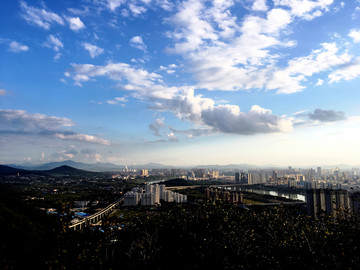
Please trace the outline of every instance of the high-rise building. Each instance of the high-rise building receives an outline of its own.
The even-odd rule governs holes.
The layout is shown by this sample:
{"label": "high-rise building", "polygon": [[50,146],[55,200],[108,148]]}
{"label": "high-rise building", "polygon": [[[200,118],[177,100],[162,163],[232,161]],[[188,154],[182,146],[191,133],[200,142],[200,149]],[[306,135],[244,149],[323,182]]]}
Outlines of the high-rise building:
{"label": "high-rise building", "polygon": [[251,184],[249,185],[254,184],[253,179],[253,175],[250,173],[248,173],[247,176],[247,184]]}
{"label": "high-rise building", "polygon": [[278,174],[277,170],[274,170],[272,176],[273,181],[276,181],[278,176]]}
{"label": "high-rise building", "polygon": [[318,218],[321,213],[328,215],[332,215],[335,219],[338,212],[344,210],[349,209],[350,205],[348,196],[348,192],[346,190],[322,189],[309,189],[306,191],[307,207],[308,214]]}
{"label": "high-rise building", "polygon": [[236,184],[240,184],[240,175],[237,171],[235,174],[235,182]]}
{"label": "high-rise building", "polygon": [[317,175],[320,176],[322,175],[322,172],[321,167],[317,167]]}
{"label": "high-rise building", "polygon": [[141,169],[141,176],[148,176],[149,175],[148,170],[149,169]]}

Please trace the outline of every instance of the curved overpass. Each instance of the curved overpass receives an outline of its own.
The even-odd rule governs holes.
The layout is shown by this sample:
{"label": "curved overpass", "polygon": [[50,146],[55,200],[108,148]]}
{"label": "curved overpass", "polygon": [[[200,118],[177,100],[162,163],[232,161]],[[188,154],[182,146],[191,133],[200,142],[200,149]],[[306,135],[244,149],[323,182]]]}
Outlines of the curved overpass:
{"label": "curved overpass", "polygon": [[82,230],[84,228],[91,225],[92,224],[94,224],[98,222],[106,216],[108,216],[113,210],[116,206],[122,202],[123,198],[121,198],[121,199],[109,205],[105,208],[98,212],[88,217],[87,217],[76,223],[69,225],[68,228],[73,230],[76,231]]}

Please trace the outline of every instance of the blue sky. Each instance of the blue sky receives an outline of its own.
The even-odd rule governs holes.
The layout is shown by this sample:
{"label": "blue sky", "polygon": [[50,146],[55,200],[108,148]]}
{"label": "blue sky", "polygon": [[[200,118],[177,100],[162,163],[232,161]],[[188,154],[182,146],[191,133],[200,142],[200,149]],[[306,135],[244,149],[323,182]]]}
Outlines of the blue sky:
{"label": "blue sky", "polygon": [[324,165],[345,163],[359,165],[360,139],[360,92],[360,1],[310,0],[191,0],[185,1],[145,0],[20,1],[2,0],[0,11],[0,163],[39,163],[69,159],[85,162],[109,162],[128,165],[155,162],[172,165],[187,166],[206,164],[250,163],[257,165]]}

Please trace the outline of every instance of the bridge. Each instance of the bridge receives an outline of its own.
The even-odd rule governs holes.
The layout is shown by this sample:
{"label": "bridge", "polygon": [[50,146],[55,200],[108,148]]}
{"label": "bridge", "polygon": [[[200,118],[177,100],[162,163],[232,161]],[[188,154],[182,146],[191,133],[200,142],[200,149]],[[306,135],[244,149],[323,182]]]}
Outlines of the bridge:
{"label": "bridge", "polygon": [[121,199],[109,205],[105,208],[94,214],[83,219],[78,222],[75,223],[68,226],[68,228],[73,230],[75,231],[79,231],[93,224],[95,224],[99,222],[102,219],[110,214],[116,206],[120,204],[123,200],[123,198],[121,198]]}

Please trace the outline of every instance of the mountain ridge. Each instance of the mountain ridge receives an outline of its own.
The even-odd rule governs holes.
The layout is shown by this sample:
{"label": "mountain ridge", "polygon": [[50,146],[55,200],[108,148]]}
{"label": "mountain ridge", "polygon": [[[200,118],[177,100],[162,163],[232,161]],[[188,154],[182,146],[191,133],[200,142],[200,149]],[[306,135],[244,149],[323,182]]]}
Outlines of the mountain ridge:
{"label": "mountain ridge", "polygon": [[[81,170],[92,172],[114,172],[122,170],[126,168],[133,169],[163,169],[167,168],[170,169],[189,168],[187,169],[196,168],[210,169],[223,170],[229,170],[233,169],[237,170],[262,169],[286,169],[288,166],[279,166],[270,164],[261,166],[250,164],[227,164],[223,165],[215,164],[206,165],[182,166],[165,165],[160,163],[149,163],[141,165],[119,165],[111,163],[103,163],[99,162],[95,163],[88,163],[78,162],[70,160],[64,160],[66,161],[44,163],[42,164],[33,164],[29,163],[21,164],[7,164],[1,165],[10,167],[14,169],[23,170],[32,170],[42,171],[51,170],[55,168],[63,166],[67,166],[75,168]],[[307,169],[319,167],[323,169],[335,169],[337,166],[341,169],[346,169],[359,168],[360,165],[352,165],[340,163],[336,165],[325,165],[303,166],[292,166],[292,168],[300,168]]]}

